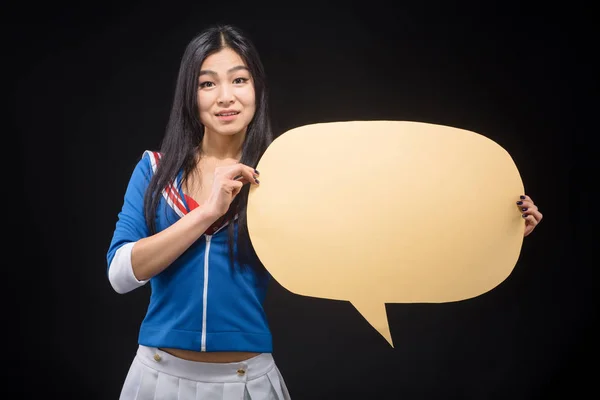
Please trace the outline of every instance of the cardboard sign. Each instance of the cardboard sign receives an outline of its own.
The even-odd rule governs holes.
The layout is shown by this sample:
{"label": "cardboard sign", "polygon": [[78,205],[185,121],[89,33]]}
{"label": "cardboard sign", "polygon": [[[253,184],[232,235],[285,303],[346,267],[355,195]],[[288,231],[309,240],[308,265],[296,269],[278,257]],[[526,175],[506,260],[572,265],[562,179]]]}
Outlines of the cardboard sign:
{"label": "cardboard sign", "polygon": [[518,169],[509,154],[495,142],[478,133],[448,126],[406,121],[351,121],[314,124],[292,129],[279,136],[269,147],[258,164],[261,184],[251,189],[248,201],[248,227],[254,249],[273,277],[286,289],[299,295],[349,301],[380,334],[393,346],[384,303],[438,303],[465,300],[488,292],[508,277],[518,260],[524,234],[524,222],[515,204],[524,189]]}

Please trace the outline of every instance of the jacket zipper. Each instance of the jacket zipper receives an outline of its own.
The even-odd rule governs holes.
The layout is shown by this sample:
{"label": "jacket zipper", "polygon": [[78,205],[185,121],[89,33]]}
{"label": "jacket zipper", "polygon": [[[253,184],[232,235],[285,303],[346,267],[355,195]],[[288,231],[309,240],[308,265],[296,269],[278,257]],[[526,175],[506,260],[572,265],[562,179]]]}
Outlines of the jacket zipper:
{"label": "jacket zipper", "polygon": [[206,246],[204,260],[204,276],[203,299],[203,310],[202,323],[201,346],[201,351],[206,351],[206,333],[207,311],[208,285],[209,259],[209,255],[211,240],[212,235],[205,235],[206,241]]}

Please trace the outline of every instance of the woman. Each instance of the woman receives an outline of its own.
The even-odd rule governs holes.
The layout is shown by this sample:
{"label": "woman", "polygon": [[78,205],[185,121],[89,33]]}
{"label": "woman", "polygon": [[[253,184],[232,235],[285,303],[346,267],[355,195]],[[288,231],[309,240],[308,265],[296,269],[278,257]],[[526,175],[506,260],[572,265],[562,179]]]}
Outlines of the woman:
{"label": "woman", "polygon": [[188,44],[181,63],[172,110],[160,152],[146,151],[135,168],[127,188],[124,202],[107,255],[109,281],[117,292],[126,293],[151,281],[152,288],[150,303],[139,333],[139,347],[122,388],[121,399],[153,399],[167,393],[178,399],[239,399],[249,396],[253,399],[290,399],[289,393],[272,356],[272,338],[262,305],[270,277],[249,246],[245,207],[250,185],[259,185],[258,174],[254,167],[272,139],[264,70],[255,46],[238,30],[228,25],[207,29]]}
{"label": "woman", "polygon": [[[262,305],[270,277],[252,250],[246,223],[246,204],[250,185],[259,185],[259,172],[254,169],[272,139],[264,70],[255,47],[239,30],[231,26],[217,26],[206,30],[188,44],[181,63],[172,110],[160,152],[145,151],[133,172],[107,255],[109,281],[118,293],[127,293],[151,281],[152,291],[149,307],[140,328],[138,349],[122,388],[120,399],[150,399],[167,397],[181,399],[289,399],[290,395],[272,356],[272,338]],[[542,217],[531,199],[525,195],[516,203],[526,222],[525,236],[530,234]]]}

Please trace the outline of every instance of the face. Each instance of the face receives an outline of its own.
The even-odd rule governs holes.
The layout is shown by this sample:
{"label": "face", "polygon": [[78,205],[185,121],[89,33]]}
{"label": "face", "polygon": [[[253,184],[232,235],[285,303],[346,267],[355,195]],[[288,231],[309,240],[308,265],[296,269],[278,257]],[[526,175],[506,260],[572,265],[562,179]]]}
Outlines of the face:
{"label": "face", "polygon": [[250,72],[242,59],[236,52],[228,47],[207,57],[202,64],[198,80],[197,102],[201,121],[205,128],[205,134],[212,134],[232,136],[238,134],[245,134],[248,125],[251,121],[256,110],[254,86]]}

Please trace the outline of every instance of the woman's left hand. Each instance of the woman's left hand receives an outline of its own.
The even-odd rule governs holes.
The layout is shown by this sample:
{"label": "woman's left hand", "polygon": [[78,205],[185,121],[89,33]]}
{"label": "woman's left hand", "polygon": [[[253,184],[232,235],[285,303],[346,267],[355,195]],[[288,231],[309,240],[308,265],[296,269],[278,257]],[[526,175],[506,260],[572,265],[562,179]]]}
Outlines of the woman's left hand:
{"label": "woman's left hand", "polygon": [[522,215],[525,220],[525,224],[524,237],[528,236],[536,227],[541,221],[543,217],[542,213],[538,209],[538,208],[530,197],[526,195],[522,195],[516,203],[517,206]]}

